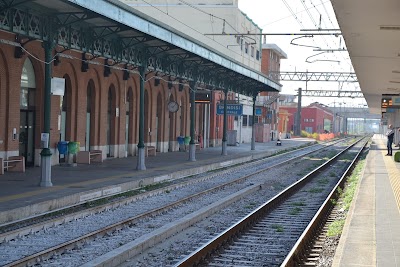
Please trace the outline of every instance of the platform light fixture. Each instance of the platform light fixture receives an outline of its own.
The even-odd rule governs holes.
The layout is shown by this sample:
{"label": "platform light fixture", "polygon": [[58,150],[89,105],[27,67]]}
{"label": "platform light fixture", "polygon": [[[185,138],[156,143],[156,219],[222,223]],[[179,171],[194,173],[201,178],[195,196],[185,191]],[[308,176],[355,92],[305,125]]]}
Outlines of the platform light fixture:
{"label": "platform light fixture", "polygon": [[111,70],[108,63],[108,59],[105,59],[104,72],[104,77],[109,77],[110,73],[111,75]]}
{"label": "platform light fixture", "polygon": [[128,70],[124,70],[123,75],[123,80],[128,80],[130,76],[130,74]]}
{"label": "platform light fixture", "polygon": [[182,79],[180,79],[179,82],[179,87],[178,88],[180,92],[183,91],[184,87]]}
{"label": "platform light fixture", "polygon": [[157,77],[155,77],[154,80],[154,86],[158,86],[160,83],[160,79]]}
{"label": "platform light fixture", "polygon": [[173,87],[172,81],[170,76],[169,78],[168,85],[169,90],[170,89],[174,88]]}
{"label": "platform light fixture", "polygon": [[54,62],[53,60],[54,66],[58,66],[61,62],[59,56],[58,55],[54,57]]}
{"label": "platform light fixture", "polygon": [[87,72],[88,68],[89,70],[89,65],[86,59],[85,53],[82,53],[82,59],[81,72]]}

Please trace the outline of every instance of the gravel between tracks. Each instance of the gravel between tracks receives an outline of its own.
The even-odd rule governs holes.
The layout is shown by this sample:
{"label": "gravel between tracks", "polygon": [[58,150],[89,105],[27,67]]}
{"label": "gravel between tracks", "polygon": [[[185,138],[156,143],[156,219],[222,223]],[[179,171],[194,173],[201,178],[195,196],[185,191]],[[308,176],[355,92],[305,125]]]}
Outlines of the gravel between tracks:
{"label": "gravel between tracks", "polygon": [[[143,212],[177,200],[187,195],[198,192],[210,187],[218,180],[219,185],[223,179],[227,181],[247,173],[256,171],[260,166],[253,167],[232,173],[225,173],[212,180],[183,188],[174,191],[148,198],[120,208],[78,220],[74,222],[57,226],[5,244],[1,244],[0,247],[3,251],[12,250],[18,258],[26,253],[27,248],[31,248],[29,254],[33,251],[39,251],[44,248],[37,245],[41,238],[45,244],[50,245],[79,236],[87,232],[123,219]],[[92,242],[80,245],[76,249],[62,255],[58,255],[40,264],[44,266],[78,266],[123,244],[150,232],[163,225],[216,201],[210,194],[183,206],[161,215],[150,219],[142,220],[129,227],[119,234],[111,233],[104,239],[100,238]],[[286,171],[279,168],[268,171],[268,177],[261,175],[251,179],[242,184],[231,186],[228,190],[224,189],[217,194],[218,199],[238,191],[245,186],[263,182],[268,178],[269,184],[265,189],[264,198],[251,200],[252,205],[244,203],[239,204],[243,208],[228,208],[223,210],[222,217],[216,219],[207,226],[208,231],[204,232],[199,231],[194,234],[201,238],[209,236],[230,224],[249,212],[257,205],[269,199],[285,187],[298,179],[301,175],[301,170],[305,170],[315,163],[306,160],[306,164],[293,163],[286,166]],[[174,251],[181,251],[193,242],[188,238],[188,242],[178,243],[172,249],[171,256],[162,256],[166,265],[160,264],[161,258],[155,256],[156,260],[154,266],[168,266],[176,257]],[[133,266],[150,266],[147,258]],[[1,264],[14,260],[1,258]],[[283,177],[281,173],[289,173],[289,177]]]}

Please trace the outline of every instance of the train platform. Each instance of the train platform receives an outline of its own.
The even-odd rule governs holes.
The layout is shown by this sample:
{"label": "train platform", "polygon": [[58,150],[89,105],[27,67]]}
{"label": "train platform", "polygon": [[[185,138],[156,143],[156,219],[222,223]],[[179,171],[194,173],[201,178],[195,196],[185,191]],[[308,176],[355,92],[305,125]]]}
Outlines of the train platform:
{"label": "train platform", "polygon": [[[400,163],[394,161],[393,156],[385,156],[387,153],[385,136],[377,134],[373,136],[369,153],[366,159],[362,177],[355,193],[355,197],[352,203],[336,253],[332,266],[335,267],[361,267],[373,266],[382,267],[400,267]],[[393,154],[399,150],[394,147]]]}
{"label": "train platform", "polygon": [[21,220],[32,216],[97,199],[101,197],[117,194],[155,183],[184,177],[229,166],[238,164],[259,158],[272,155],[280,151],[288,150],[315,143],[314,139],[302,138],[294,138],[290,139],[282,139],[282,146],[277,146],[276,141],[255,144],[255,150],[251,150],[251,143],[227,147],[227,155],[222,156],[222,146],[205,148],[200,150],[196,150],[195,161],[189,161],[189,152],[179,152],[159,153],[155,156],[149,156],[145,158],[146,170],[136,171],[137,157],[117,158],[106,159],[102,163],[84,164],[79,164],[75,167],[64,165],[52,166],[52,187],[40,187],[41,171],[40,167],[27,168],[25,173],[7,172],[0,176],[0,225],[13,221]]}

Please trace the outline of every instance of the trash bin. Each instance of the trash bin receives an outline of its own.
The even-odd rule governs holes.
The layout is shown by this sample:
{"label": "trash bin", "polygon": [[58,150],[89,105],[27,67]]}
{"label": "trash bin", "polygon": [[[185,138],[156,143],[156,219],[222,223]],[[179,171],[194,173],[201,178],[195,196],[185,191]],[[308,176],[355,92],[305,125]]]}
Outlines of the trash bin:
{"label": "trash bin", "polygon": [[79,152],[79,148],[80,144],[79,142],[74,142],[70,141],[68,144],[68,148],[69,154],[75,154]]}
{"label": "trash bin", "polygon": [[190,136],[185,136],[184,140],[184,144],[187,145],[189,145],[191,138]]}
{"label": "trash bin", "polygon": [[177,139],[179,146],[179,151],[184,151],[184,137],[182,136],[178,136]]}
{"label": "trash bin", "polygon": [[57,148],[59,152],[59,154],[64,154],[64,155],[68,153],[68,142],[66,141],[60,141],[59,143],[58,141]]}
{"label": "trash bin", "polygon": [[177,138],[178,144],[183,145],[184,143],[184,137],[182,136],[178,136]]}

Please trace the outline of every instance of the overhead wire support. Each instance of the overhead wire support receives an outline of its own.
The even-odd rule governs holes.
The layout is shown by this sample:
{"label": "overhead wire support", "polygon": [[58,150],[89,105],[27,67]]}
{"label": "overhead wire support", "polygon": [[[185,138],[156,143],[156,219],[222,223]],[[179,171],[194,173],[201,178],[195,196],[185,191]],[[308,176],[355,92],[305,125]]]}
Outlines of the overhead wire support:
{"label": "overhead wire support", "polygon": [[358,98],[364,98],[364,96],[362,92],[360,91],[353,91],[333,90],[303,90],[302,92],[302,96],[321,97],[339,97]]}
{"label": "overhead wire support", "polygon": [[336,31],[340,32],[342,30],[338,29],[300,29],[300,31]]}
{"label": "overhead wire support", "polygon": [[284,71],[278,72],[268,72],[268,76],[273,79],[283,81],[321,81],[342,82],[358,82],[356,74],[353,72],[314,72]]}
{"label": "overhead wire support", "polygon": [[314,36],[321,35],[330,36],[328,35],[334,36],[338,36],[343,34],[339,32],[337,33],[323,33],[317,32],[315,33],[206,33],[203,35],[211,35],[209,36],[215,35],[219,35],[223,36],[223,35],[242,36],[250,35],[259,36],[274,36],[272,35],[281,36]]}

